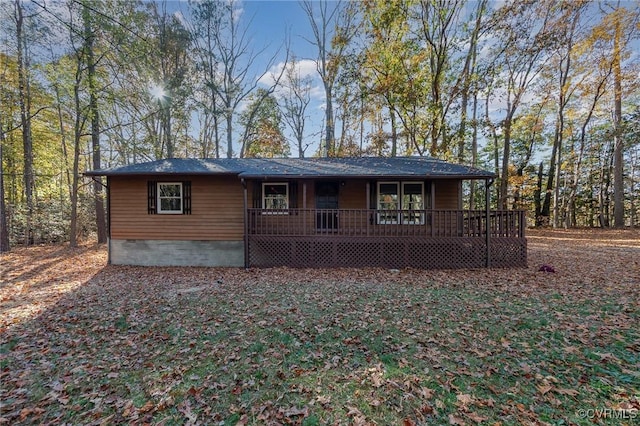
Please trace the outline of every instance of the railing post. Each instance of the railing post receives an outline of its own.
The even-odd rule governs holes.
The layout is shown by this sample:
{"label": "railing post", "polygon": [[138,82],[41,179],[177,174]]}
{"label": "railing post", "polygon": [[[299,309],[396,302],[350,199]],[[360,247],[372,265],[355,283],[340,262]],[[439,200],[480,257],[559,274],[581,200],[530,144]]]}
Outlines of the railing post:
{"label": "railing post", "polygon": [[486,262],[485,267],[489,268],[491,264],[490,253],[490,216],[490,187],[494,181],[491,179],[486,179],[485,182],[485,206],[486,222],[485,226],[486,230],[485,242],[486,248]]}
{"label": "railing post", "polygon": [[365,218],[366,222],[366,235],[369,236],[370,234],[370,223],[372,218],[370,216],[372,213],[375,217],[375,211],[369,212],[370,206],[371,206],[370,201],[370,183],[368,180],[366,183],[366,201],[367,217]]}

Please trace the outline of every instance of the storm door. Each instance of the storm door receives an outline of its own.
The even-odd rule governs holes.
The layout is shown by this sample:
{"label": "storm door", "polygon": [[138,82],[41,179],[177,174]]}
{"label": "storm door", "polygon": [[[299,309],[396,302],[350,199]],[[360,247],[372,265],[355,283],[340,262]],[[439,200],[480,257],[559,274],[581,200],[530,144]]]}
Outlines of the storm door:
{"label": "storm door", "polygon": [[320,231],[326,232],[338,230],[338,209],[339,183],[329,181],[327,182],[316,182],[315,190],[316,210],[317,208],[316,219],[316,228]]}

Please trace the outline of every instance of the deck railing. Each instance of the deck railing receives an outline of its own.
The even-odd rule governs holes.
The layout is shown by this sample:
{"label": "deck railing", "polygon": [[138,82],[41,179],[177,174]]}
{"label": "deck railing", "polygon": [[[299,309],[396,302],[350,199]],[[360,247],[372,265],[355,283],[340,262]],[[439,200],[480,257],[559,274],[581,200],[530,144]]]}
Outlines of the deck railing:
{"label": "deck railing", "polygon": [[485,236],[488,227],[490,237],[524,238],[525,223],[525,212],[520,210],[499,211],[490,211],[488,218],[485,210],[410,210],[336,209],[297,209],[273,210],[252,208],[247,211],[247,235],[276,236],[325,236],[390,237],[399,236],[422,237],[447,237],[456,238]]}

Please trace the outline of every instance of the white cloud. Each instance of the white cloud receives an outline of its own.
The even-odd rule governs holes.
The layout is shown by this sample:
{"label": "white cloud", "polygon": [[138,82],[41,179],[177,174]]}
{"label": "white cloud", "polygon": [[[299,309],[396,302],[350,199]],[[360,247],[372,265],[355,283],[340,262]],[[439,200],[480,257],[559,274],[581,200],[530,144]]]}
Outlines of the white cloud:
{"label": "white cloud", "polygon": [[[325,95],[317,71],[316,62],[313,60],[307,59],[297,60],[295,64],[297,73],[301,79],[310,78],[311,82],[310,93],[310,98],[317,100],[324,100]],[[286,64],[285,62],[281,62],[271,67],[269,71],[259,78],[258,82],[263,85],[267,86],[271,86],[274,84],[277,77],[282,71]],[[280,95],[281,97],[285,92],[285,87],[290,84],[285,73],[282,77],[280,86],[276,90],[276,96]]]}
{"label": "white cloud", "polygon": [[[296,61],[295,65],[300,78],[310,77],[316,77],[317,75],[316,62],[307,58],[302,60]],[[286,65],[285,61],[272,66],[266,74],[259,79],[259,82],[266,85],[271,85],[275,82],[275,77],[280,74],[280,73]]]}
{"label": "white cloud", "polygon": [[181,24],[184,28],[191,28],[191,23],[187,20],[182,12],[183,11],[176,11],[174,14],[174,16]]}
{"label": "white cloud", "polygon": [[242,8],[235,8],[232,13],[233,19],[233,21],[237,23],[240,19],[244,13],[244,9]]}

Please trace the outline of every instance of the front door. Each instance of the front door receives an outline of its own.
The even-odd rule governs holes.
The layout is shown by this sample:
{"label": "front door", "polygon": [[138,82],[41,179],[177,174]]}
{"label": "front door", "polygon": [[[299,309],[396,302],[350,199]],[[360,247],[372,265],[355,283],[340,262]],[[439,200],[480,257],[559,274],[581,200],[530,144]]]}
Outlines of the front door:
{"label": "front door", "polygon": [[339,183],[328,181],[326,182],[316,182],[315,190],[316,210],[317,208],[316,221],[316,226],[318,230],[327,231],[333,231],[338,229],[338,209]]}

